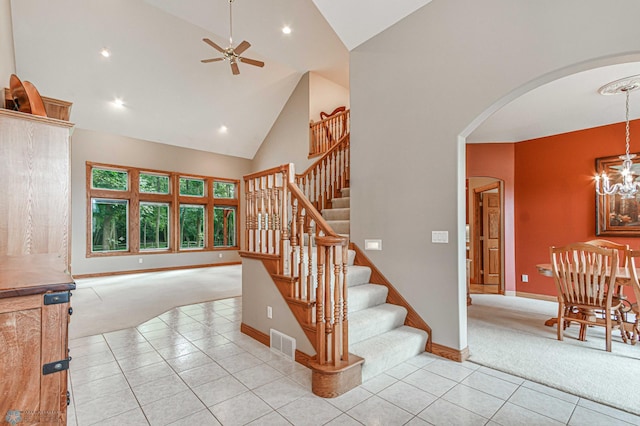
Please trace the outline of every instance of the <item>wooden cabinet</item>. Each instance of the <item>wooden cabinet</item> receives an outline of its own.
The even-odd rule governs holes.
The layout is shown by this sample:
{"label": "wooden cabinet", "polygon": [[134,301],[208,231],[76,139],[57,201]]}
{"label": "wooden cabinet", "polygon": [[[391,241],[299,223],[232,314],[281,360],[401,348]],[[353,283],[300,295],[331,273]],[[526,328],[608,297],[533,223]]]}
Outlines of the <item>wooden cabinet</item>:
{"label": "wooden cabinet", "polygon": [[47,254],[60,260],[61,271],[65,271],[69,268],[70,186],[70,143],[69,138],[71,123],[8,110],[0,109],[0,255],[18,256],[32,254]]}
{"label": "wooden cabinet", "polygon": [[66,424],[68,349],[68,325],[70,313],[70,291],[76,287],[69,272],[70,253],[69,240],[70,218],[70,130],[73,125],[68,122],[0,109],[0,382],[0,421],[23,425]]}
{"label": "wooden cabinet", "polygon": [[21,418],[20,424],[66,424],[68,349],[68,325],[70,313],[70,291],[76,287],[70,275],[59,271],[57,262],[52,263],[45,254],[24,256],[0,257],[0,344],[0,419]]}

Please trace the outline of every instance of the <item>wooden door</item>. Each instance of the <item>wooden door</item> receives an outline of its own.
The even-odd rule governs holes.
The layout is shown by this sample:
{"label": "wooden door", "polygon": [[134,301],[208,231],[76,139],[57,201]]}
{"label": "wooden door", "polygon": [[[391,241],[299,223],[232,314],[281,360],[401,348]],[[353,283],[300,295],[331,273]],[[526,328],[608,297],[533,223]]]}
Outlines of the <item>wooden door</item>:
{"label": "wooden door", "polygon": [[34,295],[21,298],[12,298],[0,299],[0,419],[5,420],[5,415],[10,416],[12,420],[16,420],[19,412],[27,410],[34,412],[41,410],[40,402],[41,340],[41,325],[40,296]]}
{"label": "wooden door", "polygon": [[483,232],[483,284],[500,284],[501,263],[500,258],[500,244],[501,226],[500,219],[501,213],[500,198],[498,193],[483,193],[483,206],[482,210]]}

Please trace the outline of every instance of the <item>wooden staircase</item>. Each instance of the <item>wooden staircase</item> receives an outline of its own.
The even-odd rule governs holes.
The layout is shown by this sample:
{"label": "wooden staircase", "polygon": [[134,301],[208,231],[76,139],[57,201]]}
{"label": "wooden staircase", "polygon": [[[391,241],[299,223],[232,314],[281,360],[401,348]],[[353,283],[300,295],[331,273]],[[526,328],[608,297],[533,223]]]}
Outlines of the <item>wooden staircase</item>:
{"label": "wooden staircase", "polygon": [[242,256],[261,260],[303,331],[317,353],[300,359],[312,369],[312,392],[322,397],[334,397],[346,392],[367,379],[425,350],[431,351],[431,330],[357,246],[350,243],[349,134],[347,133],[302,174],[296,176],[292,163],[245,176],[246,219],[245,244]]}

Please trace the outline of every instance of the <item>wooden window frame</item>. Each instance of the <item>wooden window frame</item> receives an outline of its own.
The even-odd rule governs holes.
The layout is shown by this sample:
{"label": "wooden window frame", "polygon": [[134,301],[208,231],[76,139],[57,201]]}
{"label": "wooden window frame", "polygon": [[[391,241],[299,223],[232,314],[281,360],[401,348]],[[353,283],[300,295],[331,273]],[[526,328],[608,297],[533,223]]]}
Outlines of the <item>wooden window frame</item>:
{"label": "wooden window frame", "polygon": [[[87,221],[86,230],[86,258],[101,257],[161,254],[188,253],[207,251],[239,250],[240,232],[239,220],[240,204],[240,180],[220,177],[205,176],[178,172],[92,162],[86,161],[86,217]],[[120,200],[129,200],[128,229],[129,251],[120,251],[94,252],[90,249],[93,237],[92,230],[92,210],[91,206],[93,198]],[[140,250],[140,202],[169,203],[169,249]],[[179,213],[181,204],[200,205],[205,206],[205,248],[180,248],[180,238]],[[231,247],[214,247],[214,206],[236,206],[236,245]],[[92,174],[92,168],[123,171],[128,172],[128,191],[100,189],[91,188]],[[169,194],[146,193],[139,191],[139,179],[140,173],[156,174],[169,176]],[[179,195],[179,178],[200,179],[205,181],[205,197],[183,195]],[[236,187],[236,198],[214,198],[214,182],[234,183]]]}

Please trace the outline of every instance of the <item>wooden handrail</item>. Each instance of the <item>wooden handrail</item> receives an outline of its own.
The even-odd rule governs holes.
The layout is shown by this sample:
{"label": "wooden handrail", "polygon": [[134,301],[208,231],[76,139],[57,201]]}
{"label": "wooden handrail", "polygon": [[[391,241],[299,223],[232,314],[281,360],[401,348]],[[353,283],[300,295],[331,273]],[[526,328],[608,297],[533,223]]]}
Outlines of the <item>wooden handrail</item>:
{"label": "wooden handrail", "polygon": [[317,122],[311,121],[309,127],[310,127],[309,148],[309,158],[323,154],[350,132],[350,110],[346,110],[346,107],[337,107],[331,114],[321,113],[321,117],[327,117]]}
{"label": "wooden handrail", "polygon": [[296,174],[295,181],[308,199],[312,202],[316,209],[320,211],[331,207],[333,198],[341,196],[340,191],[349,186],[350,172],[350,135],[346,134],[342,139],[335,144],[312,165],[301,174]]}

